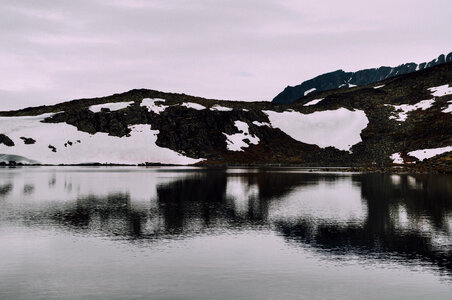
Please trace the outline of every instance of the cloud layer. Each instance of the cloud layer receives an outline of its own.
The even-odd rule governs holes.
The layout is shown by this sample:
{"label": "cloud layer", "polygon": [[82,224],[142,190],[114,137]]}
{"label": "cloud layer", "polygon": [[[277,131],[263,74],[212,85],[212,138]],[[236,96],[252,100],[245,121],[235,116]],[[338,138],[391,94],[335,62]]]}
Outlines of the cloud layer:
{"label": "cloud layer", "polygon": [[336,1],[218,0],[143,0],[14,1],[0,0],[0,110],[53,103],[83,97],[101,96],[134,88],[147,88],[190,94],[212,98],[246,100],[270,100],[287,85],[294,85],[319,74],[341,68],[350,71],[383,65],[395,65],[410,61],[419,62],[432,59],[439,54],[452,51],[452,41],[450,37],[452,2],[448,0],[416,1],[382,1],[372,4],[355,0]]}

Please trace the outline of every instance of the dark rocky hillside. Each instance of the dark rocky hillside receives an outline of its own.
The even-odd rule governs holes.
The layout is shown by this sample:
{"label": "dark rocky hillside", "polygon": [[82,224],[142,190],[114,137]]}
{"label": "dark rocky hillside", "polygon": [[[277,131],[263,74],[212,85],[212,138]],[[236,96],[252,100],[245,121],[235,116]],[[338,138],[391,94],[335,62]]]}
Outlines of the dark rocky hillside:
{"label": "dark rocky hillside", "polygon": [[273,103],[286,104],[292,103],[308,94],[313,93],[340,88],[347,88],[357,86],[361,86],[370,84],[399,75],[406,74],[432,67],[441,64],[448,62],[452,62],[452,52],[447,55],[440,55],[437,59],[419,64],[413,63],[407,63],[394,67],[386,67],[386,66],[370,69],[366,69],[355,72],[347,72],[340,70],[320,75],[312,79],[305,81],[299,85],[287,87],[273,99]]}
{"label": "dark rocky hillside", "polygon": [[[60,125],[67,124],[74,126],[78,131],[91,137],[101,133],[126,141],[135,133],[131,131],[134,125],[147,124],[153,130],[158,130],[155,143],[159,147],[170,149],[189,158],[202,159],[197,165],[286,165],[331,167],[339,166],[382,169],[394,167],[392,155],[399,154],[406,167],[422,171],[452,172],[452,160],[450,151],[422,161],[409,153],[418,150],[448,147],[452,145],[452,114],[446,111],[452,102],[452,94],[435,96],[429,88],[443,86],[452,88],[452,63],[448,62],[413,73],[396,76],[374,84],[347,89],[336,89],[311,94],[289,105],[267,102],[252,102],[222,101],[142,89],[100,98],[75,100],[51,106],[34,107],[16,111],[0,112],[0,117],[6,122],[22,122],[22,116],[37,116],[46,113],[53,113],[44,117],[40,124]],[[272,122],[271,116],[281,114],[282,122],[286,116],[296,115],[301,117],[344,112],[350,113],[363,112],[369,123],[357,132],[360,141],[351,145],[350,151],[331,146],[321,146],[294,137],[298,132],[292,133]],[[40,137],[32,131],[24,133],[16,138],[11,135],[15,131],[6,132],[0,128],[4,145],[0,143],[0,154],[20,155],[39,162],[39,157],[29,157],[17,149],[32,149],[26,147],[39,147]],[[78,141],[62,136],[60,141],[43,145],[46,157],[56,156],[80,145],[87,145],[88,141]],[[91,111],[90,106],[102,104],[127,102],[131,103],[118,110],[103,108],[96,112]],[[227,136],[241,135],[242,151],[231,150]],[[151,110],[142,104],[146,98],[155,99],[155,106],[162,111]],[[415,107],[406,113],[406,120],[401,121],[397,119],[401,114],[399,106]],[[430,107],[417,106],[424,100],[430,100]],[[202,105],[201,110],[186,106],[187,103]],[[339,122],[346,125],[352,120],[345,118]],[[140,163],[153,165],[157,161],[141,161]],[[316,99],[323,99],[314,105],[306,105]],[[240,129],[237,122],[245,126],[247,130]],[[11,141],[17,146],[5,146]],[[215,109],[219,105],[226,109]],[[317,130],[312,127],[304,131]],[[26,144],[30,139],[35,142]]]}

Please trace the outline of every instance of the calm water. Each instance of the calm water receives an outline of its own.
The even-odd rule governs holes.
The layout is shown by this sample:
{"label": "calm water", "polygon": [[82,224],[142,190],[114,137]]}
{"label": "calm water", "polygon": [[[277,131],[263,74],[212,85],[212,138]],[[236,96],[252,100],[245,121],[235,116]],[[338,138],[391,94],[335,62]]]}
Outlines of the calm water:
{"label": "calm water", "polygon": [[364,299],[452,299],[452,176],[312,173],[297,169],[262,170],[250,169],[203,170],[187,168],[54,168],[0,169],[0,299]]}

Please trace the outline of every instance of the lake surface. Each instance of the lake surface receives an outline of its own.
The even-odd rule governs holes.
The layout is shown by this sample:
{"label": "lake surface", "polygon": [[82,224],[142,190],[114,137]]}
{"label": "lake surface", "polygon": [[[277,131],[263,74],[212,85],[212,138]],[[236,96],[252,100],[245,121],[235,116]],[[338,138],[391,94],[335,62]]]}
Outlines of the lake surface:
{"label": "lake surface", "polygon": [[452,299],[452,175],[406,175],[315,173],[300,169],[216,169],[177,168],[38,167],[32,168],[0,169],[0,299]]}

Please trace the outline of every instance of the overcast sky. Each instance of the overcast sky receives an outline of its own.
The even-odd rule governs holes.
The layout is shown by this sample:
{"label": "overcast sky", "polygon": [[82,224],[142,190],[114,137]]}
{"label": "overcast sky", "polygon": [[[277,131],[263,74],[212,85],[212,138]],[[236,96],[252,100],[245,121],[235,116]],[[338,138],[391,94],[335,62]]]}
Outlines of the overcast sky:
{"label": "overcast sky", "polygon": [[241,100],[262,100],[269,101],[287,85],[294,85],[320,74],[339,69],[351,71],[384,65],[394,66],[406,62],[423,62],[452,51],[452,0],[385,0],[375,1],[341,0],[286,1],[280,0],[69,0],[26,1],[0,0],[0,110],[55,103],[76,98],[102,96],[137,88],[147,88],[213,98]]}

